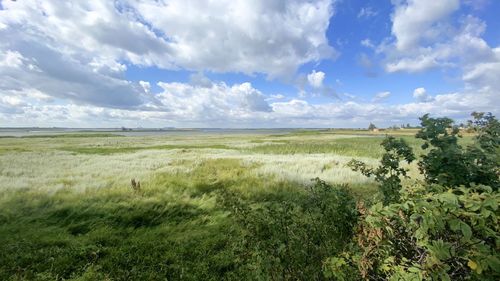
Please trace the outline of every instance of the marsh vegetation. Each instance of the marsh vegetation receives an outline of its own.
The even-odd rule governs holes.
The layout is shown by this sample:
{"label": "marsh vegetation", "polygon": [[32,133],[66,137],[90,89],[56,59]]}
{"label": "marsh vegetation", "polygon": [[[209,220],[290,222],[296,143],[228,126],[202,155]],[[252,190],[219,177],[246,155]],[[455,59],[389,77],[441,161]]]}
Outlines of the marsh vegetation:
{"label": "marsh vegetation", "polygon": [[[193,134],[168,136],[121,136],[117,134],[80,133],[50,136],[0,138],[0,258],[0,280],[321,280],[342,277],[330,271],[340,268],[336,263],[350,245],[360,214],[355,202],[362,201],[369,205],[382,200],[376,181],[352,170],[348,164],[353,158],[375,168],[385,151],[380,144],[385,136],[365,131],[306,131],[281,134]],[[424,140],[414,138],[415,130],[384,132],[401,137],[419,155]],[[410,177],[401,179],[405,185],[423,180],[416,163],[401,164]],[[459,140],[464,144],[472,143],[472,135]]]}

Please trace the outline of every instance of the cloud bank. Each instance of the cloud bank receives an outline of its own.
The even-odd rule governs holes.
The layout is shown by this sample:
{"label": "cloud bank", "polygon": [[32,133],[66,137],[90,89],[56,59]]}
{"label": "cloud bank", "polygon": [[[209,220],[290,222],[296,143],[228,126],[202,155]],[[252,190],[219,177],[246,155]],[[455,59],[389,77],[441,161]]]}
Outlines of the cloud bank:
{"label": "cloud bank", "polygon": [[[337,94],[336,88],[328,83],[340,69],[331,69],[319,66],[323,61],[332,61],[341,54],[330,44],[326,31],[341,27],[329,26],[340,3],[332,0],[248,1],[186,1],[182,0],[146,1],[44,1],[26,0],[22,1],[2,1],[0,12],[0,120],[2,126],[113,126],[246,127],[334,127],[362,126],[372,121],[388,125],[404,123],[426,113],[462,118],[472,110],[499,112],[500,72],[500,46],[490,46],[483,37],[487,26],[483,20],[468,14],[457,15],[463,5],[473,5],[466,1],[394,0],[391,18],[387,18],[391,32],[379,43],[367,38],[360,42],[364,49],[353,62],[364,69],[364,75],[375,78],[384,74],[423,73],[434,70],[455,70],[463,86],[460,90],[444,93],[429,92],[426,85],[404,91],[374,91],[365,99],[356,97],[356,93]],[[126,72],[132,67],[143,69],[155,68],[190,73],[189,81],[178,82],[152,81],[145,79],[130,80]],[[257,73],[270,81],[290,81],[300,84],[295,94],[264,90],[252,79]],[[235,82],[213,81],[205,76],[205,72],[242,74],[248,80]],[[379,10],[364,6],[354,16],[358,21],[366,22],[380,15]],[[388,102],[402,95],[407,100],[396,104]],[[301,69],[305,66],[311,67],[306,72]]]}

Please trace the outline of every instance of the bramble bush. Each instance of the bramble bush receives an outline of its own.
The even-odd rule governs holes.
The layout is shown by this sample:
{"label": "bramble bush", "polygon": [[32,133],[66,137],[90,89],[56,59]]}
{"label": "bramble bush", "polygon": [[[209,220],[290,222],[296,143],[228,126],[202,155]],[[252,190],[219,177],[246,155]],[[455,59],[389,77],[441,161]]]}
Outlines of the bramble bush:
{"label": "bramble bush", "polygon": [[401,203],[396,203],[385,206],[377,204],[365,211],[365,215],[358,228],[355,247],[356,251],[342,254],[330,260],[327,272],[336,277],[334,273],[340,271],[344,273],[356,266],[359,271],[349,275],[352,279],[345,278],[342,280],[466,280],[498,280],[500,276],[500,262],[498,251],[500,240],[498,218],[499,212],[498,205],[500,195],[487,186],[463,187],[452,189],[434,185],[430,193],[427,186],[412,187],[403,191]]}
{"label": "bramble bush", "polygon": [[[324,265],[325,276],[343,280],[500,280],[500,224],[498,224],[500,195],[498,191],[499,181],[499,160],[500,128],[499,123],[492,114],[473,113],[474,120],[468,122],[475,132],[474,143],[464,148],[458,144],[459,130],[449,118],[430,118],[427,114],[421,118],[422,128],[417,137],[424,140],[423,149],[431,149],[428,153],[422,156],[418,164],[425,177],[425,182],[401,188],[399,200],[375,204],[367,209],[362,204],[357,207],[361,217],[354,240],[344,252],[327,259]],[[352,166],[367,176],[382,168],[369,171],[363,163]],[[388,170],[400,169],[395,163],[389,162],[390,166],[382,161],[382,166],[387,166]],[[386,177],[376,177],[383,192]],[[387,155],[391,155],[391,150],[386,147]],[[385,143],[395,141],[387,139]]]}

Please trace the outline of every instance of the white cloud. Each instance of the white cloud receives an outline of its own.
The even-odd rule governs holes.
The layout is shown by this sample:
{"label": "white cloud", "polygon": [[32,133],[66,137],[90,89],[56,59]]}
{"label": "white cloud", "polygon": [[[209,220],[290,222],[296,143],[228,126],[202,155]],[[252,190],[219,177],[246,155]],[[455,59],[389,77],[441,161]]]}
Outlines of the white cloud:
{"label": "white cloud", "polygon": [[407,1],[394,1],[396,5],[392,20],[393,20],[392,32],[396,38],[396,46],[398,50],[403,51],[418,47],[422,40],[434,40],[442,33],[441,26],[435,25],[459,8],[460,4],[460,0],[409,0]]}
{"label": "white cloud", "polygon": [[422,89],[415,89],[414,96],[418,103],[411,103],[400,107],[414,112],[424,110],[439,113],[438,107],[442,108],[442,114],[446,113],[459,115],[460,109],[463,114],[469,111],[486,111],[499,112],[498,102],[500,87],[499,77],[500,73],[500,46],[491,47],[482,37],[487,27],[485,22],[473,16],[463,14],[457,17],[449,16],[458,10],[460,4],[458,0],[432,1],[409,1],[394,1],[395,9],[392,30],[395,40],[386,39],[377,48],[377,53],[385,55],[385,63],[384,67],[387,72],[423,72],[433,68],[450,69],[462,73],[457,77],[461,78],[465,85],[463,89],[455,93],[430,96]]}
{"label": "white cloud", "polygon": [[[162,1],[3,1],[0,16],[0,123],[4,125],[131,126],[143,124],[153,126],[214,126],[218,127],[273,126],[364,126],[370,121],[393,124],[413,120],[425,113],[461,118],[473,110],[499,112],[498,102],[500,85],[500,46],[490,47],[482,37],[487,25],[473,16],[461,16],[456,26],[450,16],[457,8],[457,1],[395,1],[392,33],[394,37],[376,46],[367,38],[360,43],[383,55],[387,72],[418,72],[438,67],[459,69],[466,88],[454,93],[443,93],[429,96],[423,88],[414,92],[415,102],[393,105],[363,102],[352,96],[348,102],[337,100],[317,105],[304,99],[291,99],[275,93],[265,93],[248,83],[229,84],[209,80],[203,73],[218,72],[263,73],[270,77],[291,75],[301,64],[335,57],[335,51],[329,44],[325,34],[333,11],[333,0],[305,1],[298,0],[284,1],[191,1],[171,0],[166,4]],[[195,70],[188,83],[157,83],[162,91],[156,94],[149,81],[127,81],[126,70],[133,65],[141,67],[154,66],[175,70],[184,69]],[[324,83],[325,72],[315,71],[300,75],[299,92],[305,96],[336,96],[335,91]],[[373,68],[373,58],[361,53],[358,62],[368,70]],[[377,101],[389,97],[388,91],[375,95]],[[309,85],[313,93],[304,92]]]}
{"label": "white cloud", "polygon": [[237,86],[233,86],[231,90],[236,92],[236,94],[243,97],[241,104],[242,107],[250,111],[257,112],[268,112],[273,111],[265,99],[265,96],[259,91],[252,87],[251,83],[247,82],[241,84]]}
{"label": "white cloud", "polygon": [[150,93],[151,89],[151,85],[150,82],[144,81],[140,80],[142,81],[139,81],[139,83],[142,87],[143,88],[145,93]]}
{"label": "white cloud", "polygon": [[270,100],[281,100],[285,98],[285,96],[281,94],[272,94],[272,96],[271,94],[267,100],[269,101]]}
{"label": "white cloud", "polygon": [[139,65],[149,66],[153,65],[163,68],[171,69],[208,70],[222,72],[264,73],[272,77],[291,75],[301,64],[336,57],[336,51],[329,45],[325,34],[329,24],[329,20],[333,13],[333,0],[306,1],[302,0],[282,1],[260,1],[228,0],[209,2],[204,0],[190,1],[179,0],[161,1],[109,1],[105,0],[87,1],[27,1],[7,1],[2,3],[3,8],[0,12],[1,31],[25,35],[36,34],[40,44],[50,45],[68,55],[75,56],[83,55],[94,58],[93,65],[109,64],[110,68],[116,67],[117,62],[123,60]]}
{"label": "white cloud", "polygon": [[213,84],[211,80],[204,75],[203,73],[199,72],[198,73],[192,74],[190,76],[190,82],[192,85],[204,87],[212,87]]}
{"label": "white cloud", "polygon": [[169,83],[159,82],[158,85],[164,91],[157,95],[160,104],[152,106],[151,110],[170,112],[178,119],[184,120],[190,122],[222,122],[242,118],[251,118],[256,114],[263,112],[270,112],[271,108],[266,100],[266,96],[256,89],[249,83],[247,82],[230,86],[222,82],[218,83],[214,83],[209,87],[180,83]]}
{"label": "white cloud", "polygon": [[302,99],[296,99],[264,103],[267,97],[248,83],[237,84],[230,86],[223,83],[214,83],[210,88],[181,83],[166,83],[160,82],[159,86],[164,90],[158,95],[159,102],[142,109],[116,109],[85,105],[49,103],[44,101],[36,102],[27,100],[16,94],[0,97],[0,122],[6,126],[11,124],[35,126],[78,126],[82,127],[95,125],[116,127],[125,126],[151,126],[162,127],[167,126],[190,127],[365,127],[368,122],[374,122],[379,126],[387,126],[404,123],[416,123],[418,117],[430,112],[433,116],[447,116],[460,119],[467,118],[471,111],[493,111],[494,115],[500,113],[494,102],[498,97],[497,93],[485,91],[481,92],[450,93],[440,94],[426,102],[419,101],[402,104],[371,103],[358,101],[338,102],[314,104]]}
{"label": "white cloud", "polygon": [[421,87],[417,88],[413,91],[413,96],[417,101],[422,102],[428,102],[433,100],[434,99],[430,96],[428,94],[425,88]]}
{"label": "white cloud", "polygon": [[422,72],[434,68],[468,68],[472,64],[488,61],[494,58],[492,50],[485,40],[481,37],[486,28],[486,23],[470,15],[460,17],[456,23],[448,15],[457,10],[458,4],[456,0],[435,1],[437,6],[434,12],[426,13],[433,5],[424,5],[427,0],[419,2],[412,1],[396,4],[392,28],[395,41],[391,42],[386,40],[376,48],[378,52],[385,54],[386,58],[385,68],[387,72]]}
{"label": "white cloud", "polygon": [[473,88],[479,88],[484,90],[500,92],[500,47],[492,49],[488,60],[469,65],[465,69],[462,79],[466,82],[468,87]]}
{"label": "white cloud", "polygon": [[370,39],[366,38],[367,39],[364,39],[359,43],[363,46],[369,48],[375,48],[375,46]]}
{"label": "white cloud", "polygon": [[375,16],[378,15],[378,12],[373,10],[373,8],[369,7],[364,7],[362,8],[361,8],[357,16],[359,18],[370,18]]}
{"label": "white cloud", "polygon": [[325,73],[321,71],[316,72],[314,69],[310,74],[307,75],[307,79],[311,87],[316,88],[321,88],[323,85],[323,81],[325,77]]}
{"label": "white cloud", "polygon": [[24,113],[26,107],[28,107],[32,104],[43,103],[51,103],[55,100],[48,95],[37,90],[32,88],[26,88],[28,89],[14,90],[8,90],[2,93],[0,97],[0,112],[7,113],[14,113],[19,114]]}
{"label": "white cloud", "polygon": [[[50,124],[61,124],[69,126],[94,126],[98,124],[102,126],[138,126],[143,122],[149,125],[153,124],[160,127],[168,125],[185,126],[208,126],[223,127],[228,125],[239,126],[264,118],[272,113],[272,108],[267,101],[267,97],[247,82],[230,86],[222,82],[217,83],[213,82],[210,87],[181,83],[171,83],[159,82],[158,86],[164,90],[156,95],[156,99],[147,102],[139,108],[112,108],[100,106],[77,104],[72,102],[66,103],[53,102],[51,98],[35,90],[15,91],[6,92],[0,98],[0,119],[5,125],[15,121],[17,125],[28,124],[32,126]],[[145,81],[140,82],[146,88],[150,88],[150,83]],[[58,111],[57,115],[54,111]]]}
{"label": "white cloud", "polygon": [[56,98],[77,102],[101,106],[128,108],[141,106],[147,98],[140,84],[130,82],[121,77],[122,73],[115,73],[111,76],[109,71],[96,71],[96,66],[91,63],[90,57],[85,57],[86,53],[71,55],[45,44],[44,38],[38,38],[34,35],[28,35],[18,34],[12,30],[0,31],[0,36],[5,39],[11,47],[15,47],[17,53],[15,62],[16,68],[8,65],[0,65],[0,72],[2,76],[0,83],[0,93],[13,90],[34,89]]}
{"label": "white cloud", "polygon": [[23,65],[23,57],[19,52],[15,51],[7,50],[3,53],[1,49],[0,51],[0,67],[3,67],[18,68]]}
{"label": "white cloud", "polygon": [[410,73],[421,72],[437,66],[439,65],[435,57],[431,56],[424,55],[420,55],[416,57],[409,57],[402,58],[396,61],[387,63],[385,67],[386,71],[391,73],[394,72],[404,71]]}
{"label": "white cloud", "polygon": [[384,100],[388,98],[391,94],[391,92],[387,91],[383,91],[385,92],[380,92],[375,95],[373,101],[375,102],[379,102]]}
{"label": "white cloud", "polygon": [[[172,0],[167,3],[160,1],[108,1],[104,0],[88,1],[27,1],[4,1],[0,10],[0,69],[0,93],[32,89],[65,103],[120,109],[147,110],[159,103],[147,81],[134,82],[126,80],[127,65],[146,67],[153,66],[175,70],[183,69],[200,71],[191,76],[191,84],[211,88],[213,84],[203,76],[203,71],[250,73],[265,73],[269,78],[291,76],[301,64],[336,57],[336,52],[328,43],[326,32],[334,9],[332,0],[307,1],[297,0],[278,2],[261,0],[257,1],[227,0],[217,2]],[[257,92],[248,92],[242,104],[248,109],[270,110]]]}
{"label": "white cloud", "polygon": [[332,0],[322,0],[313,2],[296,0],[279,2],[262,0],[256,1],[228,0],[209,3],[203,0],[188,2],[181,0],[174,0],[167,3],[148,1],[130,3],[148,23],[172,39],[169,45],[175,54],[175,64],[186,68],[198,70],[235,71],[248,73],[263,72],[274,76],[293,72],[302,63],[333,57],[336,52],[329,46],[325,33],[328,27],[329,19],[333,13]]}

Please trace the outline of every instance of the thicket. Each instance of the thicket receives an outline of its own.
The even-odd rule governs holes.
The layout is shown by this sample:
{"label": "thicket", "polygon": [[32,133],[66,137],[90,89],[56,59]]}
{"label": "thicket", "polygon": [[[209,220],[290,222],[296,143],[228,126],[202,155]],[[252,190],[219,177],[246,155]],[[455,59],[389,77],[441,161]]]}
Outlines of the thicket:
{"label": "thicket", "polygon": [[464,148],[458,144],[459,130],[450,118],[431,118],[425,114],[421,119],[422,128],[415,136],[424,140],[423,149],[428,151],[417,164],[426,180],[403,187],[399,176],[406,176],[405,169],[398,167],[401,159],[411,162],[414,158],[410,148],[402,141],[389,137],[383,143],[386,151],[378,168],[369,168],[362,162],[354,161],[350,163],[352,168],[368,176],[374,175],[385,200],[366,209],[362,204],[357,207],[361,217],[356,234],[348,250],[327,260],[324,271],[326,276],[342,280],[500,280],[500,227],[498,221],[500,196],[498,189],[500,181],[499,164],[500,128],[498,120],[490,114],[472,113],[473,119],[468,123],[475,133],[474,143]]}
{"label": "thicket", "polygon": [[319,179],[314,179],[314,184],[299,198],[292,200],[266,200],[256,204],[242,199],[238,194],[223,189],[220,195],[221,205],[228,206],[231,211],[231,216],[236,223],[239,239],[235,246],[239,270],[239,280],[322,280],[326,278],[322,272],[322,263],[333,253],[339,253],[345,250],[346,242],[353,236],[358,214],[355,207],[355,201],[346,186],[332,186]]}

